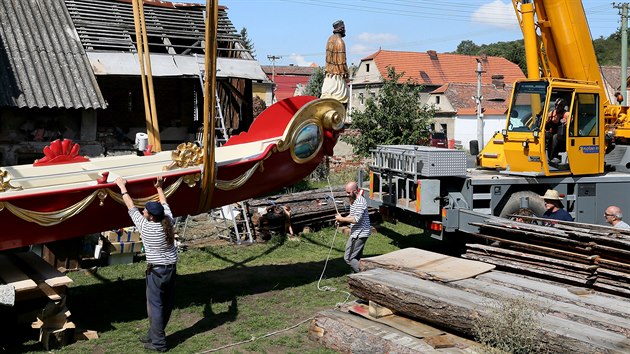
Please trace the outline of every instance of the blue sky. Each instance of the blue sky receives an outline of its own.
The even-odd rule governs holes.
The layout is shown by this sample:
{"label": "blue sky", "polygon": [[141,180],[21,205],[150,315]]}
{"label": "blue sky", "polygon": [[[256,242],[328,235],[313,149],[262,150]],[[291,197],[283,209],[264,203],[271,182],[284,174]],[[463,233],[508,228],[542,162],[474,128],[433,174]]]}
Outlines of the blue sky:
{"label": "blue sky", "polygon": [[[256,57],[262,65],[270,65],[269,55],[282,56],[275,65],[308,65],[312,63],[323,65],[325,57],[325,43],[332,30],[332,23],[340,18],[345,21],[347,33],[345,40],[347,50],[348,64],[354,63],[380,49],[423,52],[429,50],[440,52],[454,51],[462,40],[471,40],[478,45],[520,39],[521,35],[511,2],[504,0],[223,0],[218,3],[228,7],[228,15],[238,31],[245,26],[256,50]],[[593,38],[608,37],[620,26],[619,10],[613,7],[611,2],[603,0],[582,0]],[[193,0],[188,2],[206,2],[202,0]]]}

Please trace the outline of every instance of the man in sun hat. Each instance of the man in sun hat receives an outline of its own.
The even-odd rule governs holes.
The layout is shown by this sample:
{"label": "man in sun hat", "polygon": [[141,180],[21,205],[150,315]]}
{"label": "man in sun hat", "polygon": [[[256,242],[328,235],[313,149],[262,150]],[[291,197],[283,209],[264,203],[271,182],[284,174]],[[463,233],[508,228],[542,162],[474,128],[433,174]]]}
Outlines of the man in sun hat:
{"label": "man in sun hat", "polygon": [[572,217],[563,207],[560,195],[556,190],[550,189],[542,196],[546,210],[542,217],[548,219],[566,221],[574,221]]}

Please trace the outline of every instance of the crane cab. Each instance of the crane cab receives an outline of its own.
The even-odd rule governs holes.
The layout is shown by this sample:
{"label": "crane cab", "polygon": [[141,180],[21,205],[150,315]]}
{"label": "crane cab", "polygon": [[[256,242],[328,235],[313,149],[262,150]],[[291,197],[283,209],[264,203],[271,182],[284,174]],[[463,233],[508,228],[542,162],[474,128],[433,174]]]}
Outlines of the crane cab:
{"label": "crane cab", "polygon": [[[544,176],[597,174],[604,172],[604,155],[605,149],[603,111],[599,96],[600,88],[594,83],[555,79],[546,80],[521,80],[515,84],[512,94],[511,104],[508,111],[505,128],[491,140],[478,156],[480,167],[499,168],[510,174]],[[548,119],[554,110],[556,102],[564,102],[564,107],[566,122],[556,125]]]}

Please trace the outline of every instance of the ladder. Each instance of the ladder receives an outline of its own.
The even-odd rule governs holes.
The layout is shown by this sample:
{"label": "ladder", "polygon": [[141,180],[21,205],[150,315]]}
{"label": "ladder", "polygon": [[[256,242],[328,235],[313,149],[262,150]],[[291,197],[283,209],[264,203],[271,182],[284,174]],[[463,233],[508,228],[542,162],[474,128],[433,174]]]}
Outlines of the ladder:
{"label": "ladder", "polygon": [[[215,90],[215,146],[219,147],[223,145],[228,140],[229,136],[226,128],[225,121],[218,93],[218,90]],[[198,57],[196,53],[194,55],[198,65],[200,85],[202,90],[202,93],[205,94],[204,89],[205,91],[204,83],[206,75],[204,65],[198,61]],[[199,142],[203,142],[202,135],[200,138],[198,135],[197,139]]]}
{"label": "ladder", "polygon": [[[240,202],[214,209],[210,213],[211,217],[216,221],[215,225],[219,230],[234,232],[234,241],[238,244],[242,244],[242,242],[253,243],[252,233],[248,215],[243,202]],[[231,234],[219,234],[219,237],[232,240]],[[222,221],[223,222],[223,226],[216,225]],[[227,226],[231,223],[231,227]]]}

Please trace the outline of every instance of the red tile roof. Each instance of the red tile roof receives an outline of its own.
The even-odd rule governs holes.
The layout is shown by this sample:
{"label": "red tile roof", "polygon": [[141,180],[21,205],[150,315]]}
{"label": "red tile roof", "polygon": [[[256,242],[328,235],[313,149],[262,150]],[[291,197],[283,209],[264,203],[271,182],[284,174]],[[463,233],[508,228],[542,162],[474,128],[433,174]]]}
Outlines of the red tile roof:
{"label": "red tile roof", "polygon": [[[284,76],[276,74],[275,79],[276,87],[275,96],[278,101],[285,98],[293,97],[298,83],[304,87],[306,86],[310,78],[309,76]],[[271,80],[271,75],[269,75],[269,79]]]}
{"label": "red tile roof", "polygon": [[[456,54],[438,53],[434,51],[422,52],[411,52],[380,50],[360,61],[365,61],[373,59],[382,77],[387,77],[387,66],[394,67],[397,73],[404,72],[403,81],[409,78],[420,84],[440,85],[450,83],[477,83],[477,62],[478,56],[472,56]],[[482,83],[491,84],[493,75],[503,75],[506,83],[511,84],[517,79],[526,77],[518,66],[504,58],[488,56],[482,60]]]}
{"label": "red tile roof", "polygon": [[[449,85],[445,92],[446,96],[458,115],[472,115],[476,114],[476,104],[472,97],[477,95],[477,84],[455,83]],[[509,104],[512,87],[511,85],[503,87],[497,87],[493,85],[488,85],[482,84],[481,90],[482,100],[482,106],[485,114],[501,115],[506,114]]]}
{"label": "red tile roof", "polygon": [[261,66],[263,70],[271,82],[272,80],[274,69],[275,71],[275,81],[276,87],[275,96],[278,101],[285,98],[293,97],[298,83],[304,87],[306,86],[311,76],[317,67],[308,67],[291,65],[289,66],[275,66],[275,70],[273,66]]}

